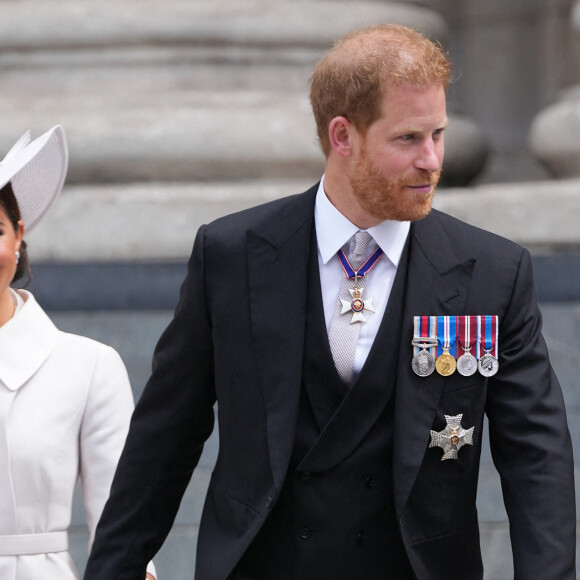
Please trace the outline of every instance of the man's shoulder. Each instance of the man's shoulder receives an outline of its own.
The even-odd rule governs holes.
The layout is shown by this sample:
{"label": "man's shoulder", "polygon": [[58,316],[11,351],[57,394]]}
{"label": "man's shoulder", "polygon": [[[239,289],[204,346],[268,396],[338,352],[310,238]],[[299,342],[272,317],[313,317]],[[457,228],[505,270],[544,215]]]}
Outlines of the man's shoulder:
{"label": "man's shoulder", "polygon": [[216,235],[223,234],[234,237],[238,234],[245,235],[248,230],[274,229],[280,224],[295,220],[302,220],[313,216],[315,199],[318,183],[308,190],[302,193],[286,196],[226,215],[213,221],[206,226],[206,232]]}
{"label": "man's shoulder", "polygon": [[428,235],[435,231],[439,232],[445,235],[456,245],[466,248],[473,248],[483,251],[490,251],[492,250],[520,254],[522,250],[521,246],[515,242],[509,239],[484,229],[467,223],[455,217],[435,209],[433,209],[429,215],[423,220],[416,222],[415,227],[419,231]]}

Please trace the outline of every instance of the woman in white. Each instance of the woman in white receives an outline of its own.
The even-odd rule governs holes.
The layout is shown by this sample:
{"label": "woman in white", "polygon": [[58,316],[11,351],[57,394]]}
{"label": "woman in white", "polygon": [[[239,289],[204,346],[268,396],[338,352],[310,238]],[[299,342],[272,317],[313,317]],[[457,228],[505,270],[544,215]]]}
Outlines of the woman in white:
{"label": "woman in white", "polygon": [[[27,276],[28,264],[23,233],[34,226],[60,193],[66,175],[68,156],[63,127],[57,126],[32,142],[28,133],[23,136],[0,164],[0,580],[71,580],[79,577],[68,550],[67,530],[70,524],[73,493],[80,476],[91,541],[109,490],[115,467],[123,446],[133,406],[132,396],[125,366],[115,350],[93,340],[59,331],[28,291],[11,289],[11,284]],[[154,567],[150,564],[146,578],[154,578]]]}

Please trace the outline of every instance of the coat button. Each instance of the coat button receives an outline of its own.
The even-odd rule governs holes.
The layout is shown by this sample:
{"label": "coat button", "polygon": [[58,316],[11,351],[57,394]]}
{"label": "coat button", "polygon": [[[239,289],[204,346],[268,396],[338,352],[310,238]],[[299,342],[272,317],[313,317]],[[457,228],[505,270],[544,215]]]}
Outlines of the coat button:
{"label": "coat button", "polygon": [[359,531],[356,538],[356,542],[358,545],[362,545],[365,539],[366,535],[364,531]]}
{"label": "coat button", "polygon": [[311,473],[306,471],[307,472],[302,472],[302,473],[301,477],[302,481],[306,482],[310,481],[311,477]]}
{"label": "coat button", "polygon": [[368,476],[365,482],[367,487],[370,488],[374,487],[375,483],[375,480],[372,476]]}
{"label": "coat button", "polygon": [[306,527],[302,527],[300,531],[300,537],[305,540],[310,538],[311,534],[311,532],[310,528]]}

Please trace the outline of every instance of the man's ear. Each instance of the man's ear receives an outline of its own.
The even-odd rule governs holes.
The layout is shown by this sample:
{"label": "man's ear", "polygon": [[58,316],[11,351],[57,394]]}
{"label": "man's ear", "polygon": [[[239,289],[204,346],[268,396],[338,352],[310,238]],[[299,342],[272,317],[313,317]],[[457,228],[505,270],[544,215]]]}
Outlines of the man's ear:
{"label": "man's ear", "polygon": [[330,121],[329,128],[329,139],[331,147],[340,157],[348,157],[352,155],[352,137],[355,130],[354,126],[345,117],[337,116]]}

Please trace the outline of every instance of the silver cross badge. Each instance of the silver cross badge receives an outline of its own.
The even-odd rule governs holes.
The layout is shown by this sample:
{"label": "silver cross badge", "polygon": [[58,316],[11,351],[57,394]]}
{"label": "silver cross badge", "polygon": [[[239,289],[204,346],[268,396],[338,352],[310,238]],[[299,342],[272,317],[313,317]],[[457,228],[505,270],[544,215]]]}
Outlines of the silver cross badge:
{"label": "silver cross badge", "polygon": [[461,426],[462,414],[454,416],[445,415],[447,425],[442,431],[438,432],[430,430],[431,438],[429,448],[436,447],[442,448],[444,452],[441,461],[458,458],[458,450],[465,445],[473,445],[473,438],[474,426],[466,430]]}

